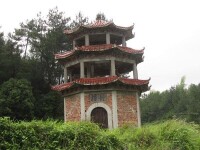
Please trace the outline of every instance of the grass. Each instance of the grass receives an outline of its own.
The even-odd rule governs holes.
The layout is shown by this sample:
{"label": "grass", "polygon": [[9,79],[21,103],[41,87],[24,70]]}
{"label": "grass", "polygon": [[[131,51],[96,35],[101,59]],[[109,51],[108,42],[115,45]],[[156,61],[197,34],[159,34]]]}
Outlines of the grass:
{"label": "grass", "polygon": [[127,149],[133,150],[137,149],[138,150],[199,150],[200,148],[200,126],[196,124],[190,123],[188,123],[182,120],[168,120],[168,121],[153,123],[155,124],[147,124],[145,125],[141,128],[130,127],[125,126],[116,130],[115,131],[117,136],[120,140],[124,142],[127,147]]}
{"label": "grass", "polygon": [[7,118],[0,118],[0,150],[13,149],[35,149],[44,149],[48,150],[53,149],[61,150],[59,149],[80,150],[196,150],[200,149],[200,126],[196,124],[186,122],[182,120],[171,120],[163,122],[159,122],[151,124],[146,124],[141,128],[137,128],[133,126],[128,125],[124,125],[123,127],[113,130],[102,130],[96,125],[89,122],[72,122],[64,123],[50,120],[44,121],[40,121],[34,120],[30,122],[14,122]]}

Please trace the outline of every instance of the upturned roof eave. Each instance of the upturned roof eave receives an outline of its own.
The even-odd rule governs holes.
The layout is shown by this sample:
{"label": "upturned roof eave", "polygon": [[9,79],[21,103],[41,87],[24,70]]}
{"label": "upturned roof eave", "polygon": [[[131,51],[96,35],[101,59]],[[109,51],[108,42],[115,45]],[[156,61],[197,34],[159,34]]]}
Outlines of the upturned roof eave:
{"label": "upturned roof eave", "polygon": [[[90,78],[81,78],[71,82],[62,84],[60,85],[52,86],[52,88],[50,89],[57,91],[63,91],[68,90],[75,86],[91,86],[102,85],[106,85],[116,83],[118,83],[126,85],[139,87],[146,86],[145,90],[140,91],[143,92],[148,91],[149,87],[148,85],[150,80],[151,79],[146,80],[132,79],[121,78],[116,76],[112,76],[114,77],[106,77]],[[122,81],[125,79],[127,81]],[[135,84],[134,82],[135,80]]]}
{"label": "upturned roof eave", "polygon": [[[105,44],[105,47],[104,47],[101,45],[95,46],[91,45],[93,46],[87,46],[77,47],[74,49],[73,50],[58,54],[55,54],[55,58],[56,60],[63,59],[67,58],[73,55],[77,55],[75,54],[79,51],[84,52],[99,52],[111,50],[116,49],[116,48],[121,51],[126,53],[135,55],[140,54],[144,55],[144,49],[146,48],[140,49],[142,50],[137,50],[127,47],[117,46],[114,44]],[[102,46],[102,48],[100,47]]]}
{"label": "upturned roof eave", "polygon": [[68,30],[64,30],[64,33],[68,35],[69,36],[73,36],[73,34],[76,34],[80,32],[85,29],[91,29],[89,30],[94,29],[100,29],[110,27],[114,28],[118,30],[129,31],[127,30],[132,30],[134,28],[134,24],[128,27],[124,27],[115,25],[114,22],[110,21],[110,22],[100,25],[96,25],[96,27],[94,24],[82,25],[79,26],[74,28],[75,29]]}

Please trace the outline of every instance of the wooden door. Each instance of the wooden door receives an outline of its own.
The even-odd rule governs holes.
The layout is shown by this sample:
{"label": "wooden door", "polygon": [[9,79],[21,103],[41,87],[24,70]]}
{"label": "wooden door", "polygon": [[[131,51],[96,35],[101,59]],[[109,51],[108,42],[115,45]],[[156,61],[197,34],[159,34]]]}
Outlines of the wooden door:
{"label": "wooden door", "polygon": [[100,107],[97,107],[93,109],[91,113],[91,118],[92,122],[96,123],[102,128],[108,128],[108,116],[107,112],[104,108]]}

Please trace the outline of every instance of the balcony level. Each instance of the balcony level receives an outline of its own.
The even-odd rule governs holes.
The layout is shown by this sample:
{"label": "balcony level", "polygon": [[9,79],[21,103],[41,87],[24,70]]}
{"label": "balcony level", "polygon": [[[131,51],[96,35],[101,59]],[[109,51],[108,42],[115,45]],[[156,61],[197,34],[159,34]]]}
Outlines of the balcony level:
{"label": "balcony level", "polygon": [[75,39],[73,39],[73,48],[82,46],[97,45],[106,44],[110,44],[123,45],[121,46],[126,47],[126,37],[124,35],[115,33],[97,33],[93,34],[86,34],[82,36]]}
{"label": "balcony level", "polygon": [[64,66],[64,81],[65,83],[73,81],[80,78],[91,78],[102,77],[115,76],[122,77],[132,71],[133,71],[133,77],[134,79],[138,79],[137,65],[134,60],[128,61],[123,61],[123,62],[114,58],[110,58],[110,60],[100,59],[96,60],[90,60],[88,59],[82,60],[78,63],[68,66]]}

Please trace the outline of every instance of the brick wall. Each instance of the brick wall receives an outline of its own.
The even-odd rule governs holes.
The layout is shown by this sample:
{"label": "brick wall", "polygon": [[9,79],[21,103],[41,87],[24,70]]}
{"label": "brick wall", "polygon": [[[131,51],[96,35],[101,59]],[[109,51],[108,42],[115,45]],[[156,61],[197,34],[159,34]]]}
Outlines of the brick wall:
{"label": "brick wall", "polygon": [[122,126],[124,124],[133,124],[137,125],[137,104],[136,97],[135,93],[131,92],[117,92],[117,96],[118,110],[118,126]]}
{"label": "brick wall", "polygon": [[81,117],[81,111],[80,98],[80,94],[76,94],[76,95],[69,96],[65,98],[66,110],[66,121],[80,121]]}
{"label": "brick wall", "polygon": [[[133,92],[121,92],[117,91],[117,101],[118,125],[119,127],[123,125],[124,124],[129,124],[136,125],[136,127],[138,122],[137,117],[137,107],[136,94]],[[69,121],[80,121],[81,119],[81,109],[80,98],[80,94],[76,94],[76,95],[69,96],[65,98],[66,110],[66,120]],[[102,101],[99,102],[106,104],[107,105],[108,105],[112,113],[112,93],[111,91],[109,92],[102,92],[100,93],[106,95],[106,98]],[[96,102],[92,101],[91,100],[90,94],[94,94],[99,92],[92,92],[88,93],[84,93],[85,107],[85,113],[91,105],[95,103]]]}

